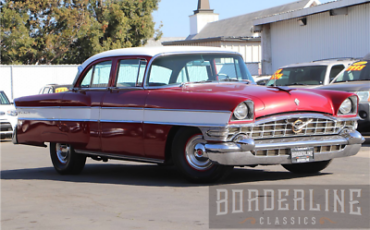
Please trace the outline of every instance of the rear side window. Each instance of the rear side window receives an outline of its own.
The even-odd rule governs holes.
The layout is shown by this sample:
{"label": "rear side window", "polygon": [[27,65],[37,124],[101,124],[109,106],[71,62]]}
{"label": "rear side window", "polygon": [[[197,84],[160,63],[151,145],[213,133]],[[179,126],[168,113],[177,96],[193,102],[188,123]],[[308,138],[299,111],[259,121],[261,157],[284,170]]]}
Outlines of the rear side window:
{"label": "rear side window", "polygon": [[147,62],[146,60],[131,59],[129,60],[121,60],[119,63],[117,78],[116,83],[116,87],[133,87],[142,86],[142,83],[144,78],[145,70]]}
{"label": "rear side window", "polygon": [[81,87],[84,88],[103,88],[108,87],[109,80],[110,76],[112,61],[105,61],[107,62],[102,62],[95,65],[91,67],[85,76],[81,83]]}

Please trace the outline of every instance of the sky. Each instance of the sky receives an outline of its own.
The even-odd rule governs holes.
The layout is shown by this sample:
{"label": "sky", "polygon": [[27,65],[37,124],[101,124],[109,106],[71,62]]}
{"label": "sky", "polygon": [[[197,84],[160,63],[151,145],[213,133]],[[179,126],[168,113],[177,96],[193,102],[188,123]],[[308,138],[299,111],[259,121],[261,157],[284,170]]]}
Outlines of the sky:
{"label": "sky", "polygon": [[[157,11],[153,12],[153,16],[157,29],[160,24],[164,24],[161,29],[163,33],[163,37],[186,37],[190,34],[189,16],[193,14],[193,11],[197,9],[198,0],[161,0]],[[293,2],[295,0],[209,0],[211,9],[214,9],[214,12],[219,14],[219,20],[224,19],[261,10]],[[321,3],[329,2],[334,0],[320,0]]]}

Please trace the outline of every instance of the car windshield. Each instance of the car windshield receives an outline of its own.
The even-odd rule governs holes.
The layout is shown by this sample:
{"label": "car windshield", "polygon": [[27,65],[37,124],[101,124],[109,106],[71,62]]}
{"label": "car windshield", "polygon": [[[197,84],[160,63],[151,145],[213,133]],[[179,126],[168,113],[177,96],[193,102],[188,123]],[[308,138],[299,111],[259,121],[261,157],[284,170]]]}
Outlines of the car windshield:
{"label": "car windshield", "polygon": [[307,66],[303,67],[293,67],[278,69],[267,84],[269,86],[274,85],[279,86],[302,85],[322,85],[324,82],[326,72],[327,68],[326,66]]}
{"label": "car windshield", "polygon": [[361,61],[355,63],[339,74],[333,82],[334,83],[346,82],[353,81],[363,81],[370,80],[370,63],[366,61]]}
{"label": "car windshield", "polygon": [[227,54],[191,54],[189,55],[173,55],[156,58],[153,62],[149,71],[149,76],[146,83],[149,86],[161,86],[181,84],[190,82],[195,83],[221,81],[244,82],[255,83],[243,60],[240,56]]}
{"label": "car windshield", "polygon": [[10,103],[7,97],[4,92],[0,92],[0,104],[6,105],[10,104]]}

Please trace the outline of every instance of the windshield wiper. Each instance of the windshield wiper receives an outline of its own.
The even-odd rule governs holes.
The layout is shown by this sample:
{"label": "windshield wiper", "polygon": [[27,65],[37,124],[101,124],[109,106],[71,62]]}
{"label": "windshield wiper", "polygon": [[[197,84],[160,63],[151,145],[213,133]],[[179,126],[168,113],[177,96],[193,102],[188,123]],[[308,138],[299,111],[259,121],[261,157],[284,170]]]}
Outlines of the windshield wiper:
{"label": "windshield wiper", "polygon": [[296,83],[287,84],[290,85],[306,85],[306,84],[295,82]]}
{"label": "windshield wiper", "polygon": [[267,88],[276,88],[282,91],[287,92],[290,94],[290,91],[295,90],[294,88],[285,87],[279,86],[270,86]]}
{"label": "windshield wiper", "polygon": [[214,82],[214,80],[205,80],[201,81],[189,82],[183,82],[178,86],[181,87],[182,87],[187,84],[192,84],[203,83],[210,82]]}
{"label": "windshield wiper", "polygon": [[370,79],[360,79],[356,80],[352,80],[340,81],[336,81],[332,83],[335,83],[349,82],[360,81],[370,81]]}
{"label": "windshield wiper", "polygon": [[220,81],[229,82],[239,82],[249,84],[251,83],[251,81],[246,79],[238,80],[240,79],[230,78],[226,78],[218,81],[222,82]]}

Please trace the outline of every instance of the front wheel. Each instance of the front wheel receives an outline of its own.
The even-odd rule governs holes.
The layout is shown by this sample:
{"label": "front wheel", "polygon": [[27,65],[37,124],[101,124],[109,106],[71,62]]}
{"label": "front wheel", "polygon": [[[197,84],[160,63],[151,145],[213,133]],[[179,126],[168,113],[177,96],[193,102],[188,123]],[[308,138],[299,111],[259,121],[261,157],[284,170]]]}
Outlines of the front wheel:
{"label": "front wheel", "polygon": [[200,183],[204,182],[207,183],[216,181],[226,176],[230,173],[234,166],[228,166],[218,165],[214,163],[206,157],[201,155],[196,151],[195,146],[200,143],[206,143],[202,135],[198,129],[194,128],[181,128],[176,134],[172,146],[172,158],[175,165],[186,177],[189,180],[193,182]]}
{"label": "front wheel", "polygon": [[330,164],[331,160],[329,160],[327,161],[313,162],[307,163],[283,165],[282,166],[289,171],[293,173],[300,174],[314,174],[319,172],[324,169]]}
{"label": "front wheel", "polygon": [[74,151],[73,147],[67,144],[55,143],[50,143],[50,154],[52,162],[56,171],[61,174],[79,174],[83,169],[85,165],[86,160],[86,156],[78,154]]}

